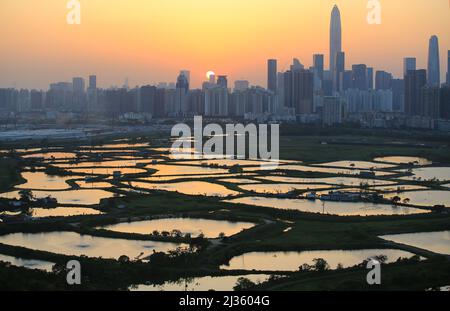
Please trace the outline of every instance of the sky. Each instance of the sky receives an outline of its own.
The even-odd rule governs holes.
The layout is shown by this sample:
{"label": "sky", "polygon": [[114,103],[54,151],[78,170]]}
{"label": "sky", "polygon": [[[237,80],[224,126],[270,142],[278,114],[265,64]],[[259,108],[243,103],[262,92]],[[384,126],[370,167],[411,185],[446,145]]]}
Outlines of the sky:
{"label": "sky", "polygon": [[157,83],[162,81],[174,82],[181,69],[191,70],[191,86],[200,87],[207,71],[212,70],[218,75],[228,75],[230,83],[240,79],[249,80],[252,85],[267,86],[266,62],[269,57],[278,59],[279,71],[287,69],[295,56],[309,68],[314,53],[325,53],[325,63],[328,68],[330,13],[335,3],[341,11],[343,38],[343,49],[346,53],[346,67],[351,69],[351,64],[364,63],[378,70],[386,70],[398,77],[402,74],[402,59],[406,56],[417,57],[418,68],[426,68],[427,61],[428,41],[431,35],[437,35],[439,39],[441,64],[441,75],[444,80],[447,64],[447,52],[450,48],[450,4],[448,0],[381,0],[381,25],[369,25],[366,20],[368,0],[118,0],[81,0],[81,25],[69,25],[66,21],[68,0],[0,0],[0,87],[34,88],[47,89],[50,82],[71,81],[72,77],[81,76],[87,80],[89,74],[97,74],[99,87],[122,86],[127,77],[131,86]]}

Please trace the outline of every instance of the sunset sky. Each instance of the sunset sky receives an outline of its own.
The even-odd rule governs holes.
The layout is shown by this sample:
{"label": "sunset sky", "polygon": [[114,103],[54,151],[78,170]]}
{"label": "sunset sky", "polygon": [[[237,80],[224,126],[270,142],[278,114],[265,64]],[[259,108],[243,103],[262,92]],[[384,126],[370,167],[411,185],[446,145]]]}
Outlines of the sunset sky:
{"label": "sunset sky", "polygon": [[273,57],[279,59],[279,70],[287,69],[294,56],[305,65],[310,67],[313,53],[325,53],[326,68],[328,63],[330,14],[334,4],[338,5],[341,11],[343,35],[343,49],[346,53],[346,68],[356,63],[365,63],[379,70],[388,70],[398,77],[402,71],[402,58],[406,56],[417,56],[418,68],[426,68],[428,44],[429,37],[434,34],[439,37],[442,80],[447,67],[446,55],[450,45],[450,5],[448,0],[382,0],[382,25],[367,25],[367,0],[138,0],[80,0],[82,10],[81,25],[70,25],[66,24],[67,0],[0,0],[0,87],[37,88],[47,89],[50,82],[70,81],[72,77],[97,74],[99,87],[121,86],[128,76],[130,86],[174,81],[180,69],[190,69],[193,87],[199,87],[209,69],[229,76],[229,80],[245,79],[256,85],[266,86],[266,60]]}

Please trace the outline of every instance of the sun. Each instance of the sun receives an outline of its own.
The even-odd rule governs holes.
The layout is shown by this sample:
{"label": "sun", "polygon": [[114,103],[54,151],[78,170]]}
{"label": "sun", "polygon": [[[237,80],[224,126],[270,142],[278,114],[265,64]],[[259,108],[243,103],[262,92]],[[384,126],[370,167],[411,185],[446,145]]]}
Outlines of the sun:
{"label": "sun", "polygon": [[212,77],[210,76],[215,76],[215,73],[212,71],[208,71],[206,74],[207,79],[210,79]]}

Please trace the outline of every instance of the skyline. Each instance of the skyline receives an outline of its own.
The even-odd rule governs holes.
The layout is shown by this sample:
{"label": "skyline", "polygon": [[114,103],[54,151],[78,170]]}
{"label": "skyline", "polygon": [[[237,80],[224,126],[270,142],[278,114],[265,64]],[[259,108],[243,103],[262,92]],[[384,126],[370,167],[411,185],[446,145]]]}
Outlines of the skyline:
{"label": "skyline", "polygon": [[[281,1],[278,6],[274,1],[262,2],[256,11],[252,0],[245,4],[232,0],[225,4],[201,6],[201,0],[193,0],[192,5],[173,10],[178,0],[163,4],[158,0],[151,4],[133,5],[122,3],[107,6],[103,0],[92,3],[82,2],[82,24],[76,26],[64,24],[65,7],[56,5],[45,0],[38,5],[25,0],[20,3],[6,0],[0,4],[0,18],[5,25],[0,31],[7,45],[0,50],[2,73],[0,80],[0,87],[34,88],[46,89],[51,82],[68,81],[77,76],[87,77],[92,74],[99,76],[99,87],[121,86],[127,77],[131,86],[174,81],[180,69],[191,70],[192,87],[199,87],[207,71],[212,70],[218,75],[228,75],[231,84],[236,80],[248,80],[255,85],[266,86],[265,64],[268,58],[277,58],[279,71],[287,70],[293,58],[298,58],[307,67],[312,65],[312,54],[325,54],[325,68],[329,68],[329,35],[330,13],[335,3],[341,11],[342,31],[342,49],[346,54],[346,68],[363,63],[375,69],[391,72],[398,78],[403,74],[403,57],[417,57],[417,69],[427,69],[428,41],[433,34],[439,37],[441,72],[441,81],[445,81],[447,61],[446,57],[450,44],[449,10],[447,1],[438,1],[424,6],[422,1],[399,1],[382,4],[382,25],[368,25],[365,19],[367,14],[366,1],[350,4],[345,1],[322,1],[320,5],[309,1]],[[148,40],[155,31],[146,28],[163,24],[163,36]],[[179,22],[171,24],[163,13],[170,9]],[[199,10],[205,14],[200,21],[188,18],[189,14]],[[305,9],[309,10],[305,19],[289,18]],[[268,13],[273,14],[274,18],[266,21],[267,27],[258,19]],[[409,44],[410,36],[404,35],[414,30],[415,45]],[[186,36],[179,37],[180,23],[186,27]],[[218,8],[221,13],[213,16],[207,12]],[[404,11],[401,17],[396,12],[400,7]],[[100,8],[105,14],[93,15]],[[235,15],[234,22],[230,23],[231,13]],[[147,19],[149,11],[155,19]],[[40,13],[30,16],[26,15],[36,11]],[[157,8],[159,15],[150,8]],[[254,15],[245,16],[250,10]],[[311,28],[311,21],[318,25]],[[121,10],[130,14],[118,14]],[[173,50],[174,45],[183,48]],[[42,36],[44,30],[48,36]],[[136,11],[137,6],[143,10]],[[434,13],[428,16],[427,11]],[[131,29],[134,36],[129,35]]]}

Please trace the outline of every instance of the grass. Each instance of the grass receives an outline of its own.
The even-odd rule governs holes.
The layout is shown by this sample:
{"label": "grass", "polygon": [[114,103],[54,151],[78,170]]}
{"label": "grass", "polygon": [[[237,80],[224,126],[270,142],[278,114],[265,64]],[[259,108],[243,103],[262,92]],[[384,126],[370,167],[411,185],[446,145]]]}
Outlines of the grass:
{"label": "grass", "polygon": [[8,191],[15,185],[19,184],[26,181],[20,175],[18,166],[16,161],[12,159],[0,158],[0,192]]}

